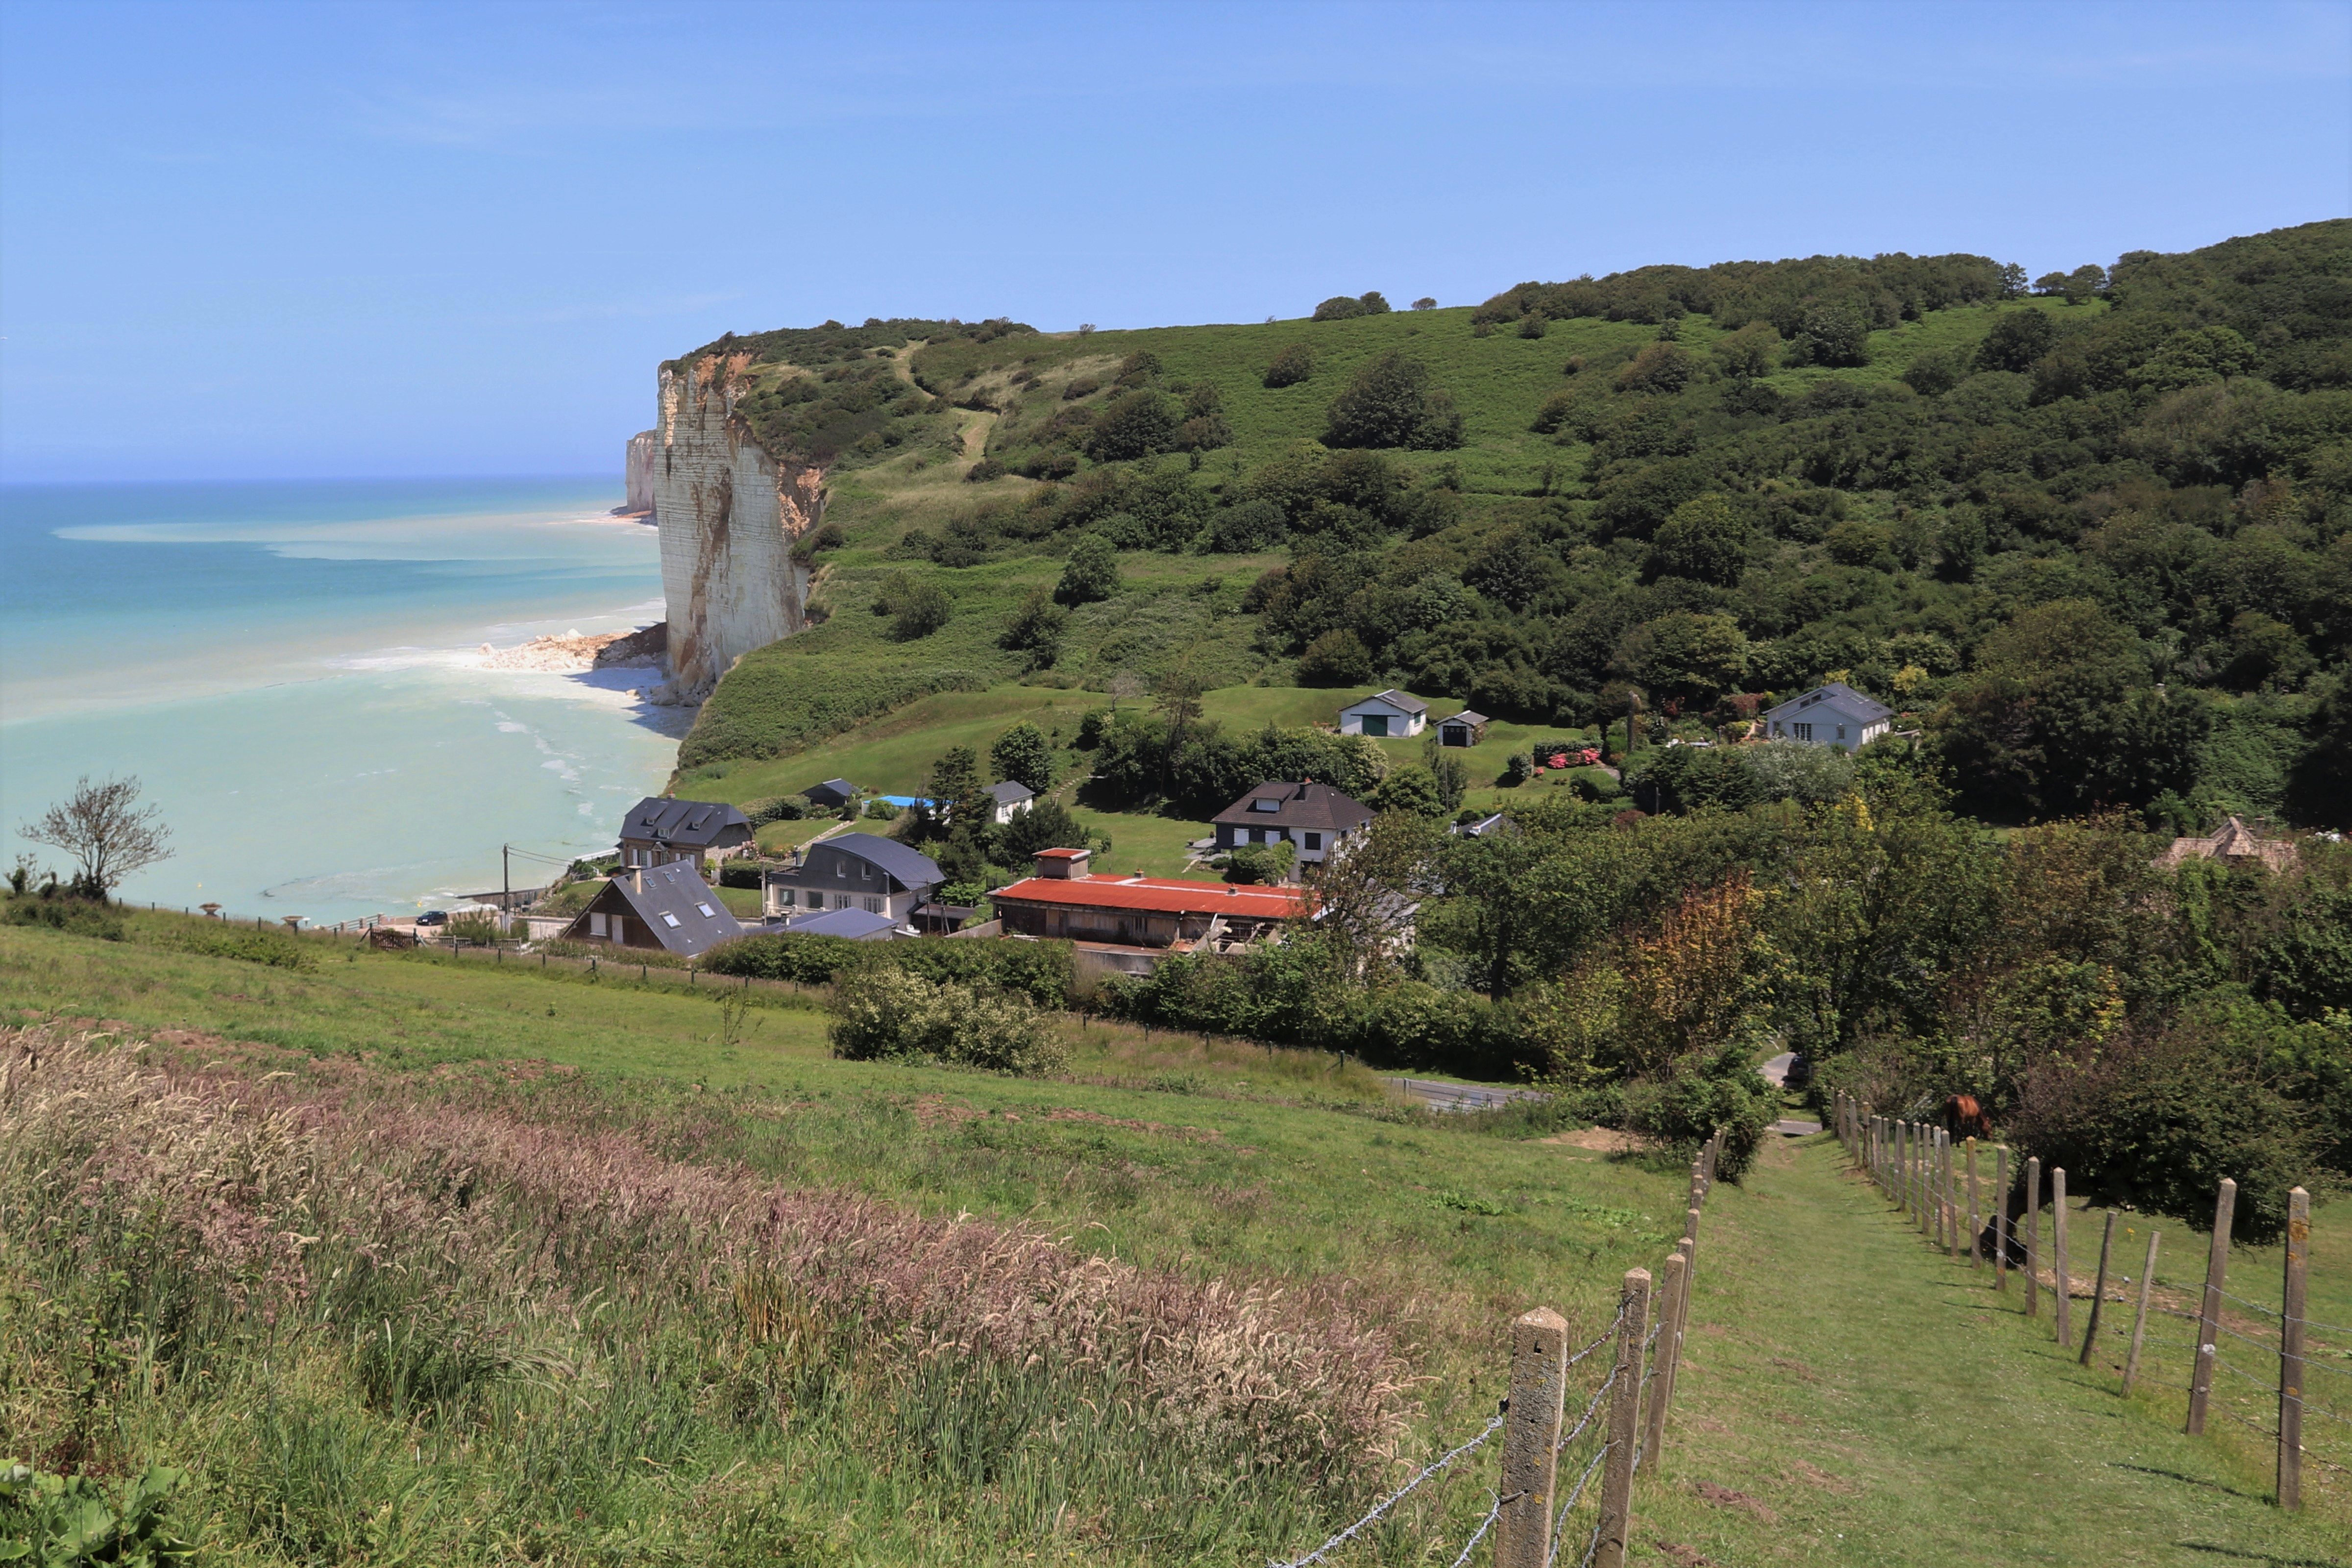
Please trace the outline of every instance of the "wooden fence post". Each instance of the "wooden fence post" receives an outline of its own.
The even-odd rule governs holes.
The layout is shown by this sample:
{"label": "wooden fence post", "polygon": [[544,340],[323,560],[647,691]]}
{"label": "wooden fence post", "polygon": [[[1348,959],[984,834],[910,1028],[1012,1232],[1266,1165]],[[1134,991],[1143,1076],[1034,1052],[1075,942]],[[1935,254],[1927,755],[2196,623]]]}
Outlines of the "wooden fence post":
{"label": "wooden fence post", "polygon": [[1635,1449],[1638,1439],[1643,1365],[1648,1323],[1652,1278],[1647,1270],[1634,1268],[1624,1275],[1624,1309],[1619,1334],[1601,1507],[1601,1526],[1594,1559],[1597,1568],[1623,1568],[1627,1556]]}
{"label": "wooden fence post", "polygon": [[2027,1201],[2022,1217],[2027,1226],[2025,1249],[2026,1258],[2025,1313],[2030,1318],[2039,1315],[2040,1210],[2042,1200],[2041,1163],[2037,1155],[2027,1161]]}
{"label": "wooden fence post", "polygon": [[1982,1267],[1981,1225],[1977,1163],[1977,1140],[1972,1134],[1966,1142],[1966,1176],[1967,1182],[1969,1247],[1972,1269]]}
{"label": "wooden fence post", "polygon": [[1659,1331],[1652,1362],[1654,1385],[1649,1399],[1643,1447],[1651,1471],[1654,1475],[1662,1464],[1664,1430],[1675,1373],[1679,1357],[1680,1325],[1687,1298],[1686,1289],[1690,1258],[1684,1243],[1664,1261],[1660,1290]]}
{"label": "wooden fence post", "polygon": [[1957,1262],[1959,1242],[1959,1207],[1956,1182],[1952,1138],[1948,1129],[1937,1129],[1939,1193],[1939,1237],[1951,1259]]}
{"label": "wooden fence post", "polygon": [[2008,1284],[2007,1252],[2009,1238],[2007,1213],[2008,1169],[2008,1151],[2006,1145],[2000,1145],[1995,1150],[1994,1207],[1995,1277],[1997,1290],[2006,1291]]}
{"label": "wooden fence post", "polygon": [[2086,1326],[2079,1364],[2086,1366],[2090,1364],[2103,1310],[2105,1290],[2108,1274],[2109,1259],[2116,1215],[2112,1208],[2106,1214],[2090,1314]]}
{"label": "wooden fence post", "polygon": [[2130,1347],[2124,1373],[2121,1392],[2127,1397],[2136,1380],[2143,1347],[2145,1328],[2158,1255],[2160,1233],[2152,1229],[2148,1241],[2137,1300]]}
{"label": "wooden fence post", "polygon": [[2279,1437],[2276,1491],[2280,1508],[2299,1510],[2304,1402],[2301,1391],[2305,1374],[2305,1337],[2310,1226],[2310,1202],[2307,1191],[2299,1185],[2290,1192],[2282,1308]]}
{"label": "wooden fence post", "polygon": [[1496,1522],[1494,1562],[1497,1568],[1546,1568],[1550,1553],[1551,1510],[1564,1407],[1568,1324],[1556,1310],[1540,1307],[1517,1318],[1512,1327],[1512,1358],[1501,1485],[1503,1500]]}
{"label": "wooden fence post", "polygon": [[2233,1179],[2225,1179],[2219,1187],[2206,1281],[2200,1315],[2198,1342],[2185,1434],[2200,1435],[2205,1426],[2228,1261],[2229,1237],[2232,1224],[2236,1184]]}
{"label": "wooden fence post", "polygon": [[2062,1347],[2071,1347],[2071,1278],[2068,1242],[2065,1173],[2062,1167],[2052,1168],[2053,1238],[2054,1318],[2057,1343]]}

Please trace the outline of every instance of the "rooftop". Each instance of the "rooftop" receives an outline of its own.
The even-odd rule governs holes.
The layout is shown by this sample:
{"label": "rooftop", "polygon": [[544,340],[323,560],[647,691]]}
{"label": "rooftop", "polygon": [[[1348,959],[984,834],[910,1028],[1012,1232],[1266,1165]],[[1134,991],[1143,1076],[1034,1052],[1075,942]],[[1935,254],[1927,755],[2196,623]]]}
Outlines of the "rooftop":
{"label": "rooftop", "polygon": [[785,931],[794,933],[836,936],[852,940],[874,940],[885,938],[898,924],[888,916],[858,909],[842,909],[810,914],[787,922]]}
{"label": "rooftop", "polygon": [[1867,722],[1891,717],[1893,710],[1840,682],[1833,681],[1811,689],[1768,710],[1764,718],[1783,720],[1801,715],[1809,709],[1823,704]]}
{"label": "rooftop", "polygon": [[1373,812],[1328,784],[1265,780],[1212,819],[1214,824],[1244,826],[1276,826],[1345,833],[1372,820]]}
{"label": "rooftop", "polygon": [[660,797],[645,797],[626,815],[620,837],[691,846],[709,846],[729,827],[751,828],[748,818],[733,805]]}
{"label": "rooftop", "polygon": [[1000,806],[1016,805],[1034,798],[1034,792],[1020,783],[1013,781],[1004,781],[988,786],[987,792]]}
{"label": "rooftop", "polygon": [[1096,877],[1081,879],[1031,878],[993,891],[991,898],[1067,906],[1169,914],[1217,914],[1254,920],[1282,920],[1300,915],[1308,909],[1308,895],[1301,889],[1275,885],[1239,885],[1173,879]]}
{"label": "rooftop", "polygon": [[1380,701],[1410,713],[1426,713],[1428,703],[1405,693],[1391,689],[1382,690],[1347,705],[1349,710],[1372,701]]}
{"label": "rooftop", "polygon": [[901,843],[871,834],[853,833],[813,841],[803,849],[803,862],[810,852],[826,848],[839,850],[873,864],[908,889],[923,889],[938,885],[943,877],[935,860]]}
{"label": "rooftop", "polygon": [[[742,934],[742,928],[688,860],[624,872],[614,878],[592,906],[616,896],[668,952],[691,957]],[[586,917],[584,910],[574,925],[584,928]]]}

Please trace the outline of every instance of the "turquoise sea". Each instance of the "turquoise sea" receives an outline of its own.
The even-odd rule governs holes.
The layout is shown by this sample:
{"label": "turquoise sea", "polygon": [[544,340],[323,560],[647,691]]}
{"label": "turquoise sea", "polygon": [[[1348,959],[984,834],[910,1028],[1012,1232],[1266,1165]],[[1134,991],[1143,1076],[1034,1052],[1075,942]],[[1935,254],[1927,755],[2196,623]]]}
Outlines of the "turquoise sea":
{"label": "turquoise sea", "polygon": [[[136,775],[173,831],[174,857],[125,884],[123,897],[178,907],[213,901],[241,916],[300,914],[316,923],[446,905],[500,885],[500,845],[548,858],[610,849],[625,807],[660,786],[672,764],[681,715],[637,703],[629,689],[661,679],[653,669],[555,674],[480,668],[480,644],[506,647],[545,633],[621,631],[662,616],[655,530],[608,513],[622,500],[617,477],[531,480],[367,481],[0,487],[0,869],[22,852],[67,872],[66,858],[18,837],[18,826],[71,789],[77,776]],[[540,858],[516,858],[517,887],[545,879]]]}

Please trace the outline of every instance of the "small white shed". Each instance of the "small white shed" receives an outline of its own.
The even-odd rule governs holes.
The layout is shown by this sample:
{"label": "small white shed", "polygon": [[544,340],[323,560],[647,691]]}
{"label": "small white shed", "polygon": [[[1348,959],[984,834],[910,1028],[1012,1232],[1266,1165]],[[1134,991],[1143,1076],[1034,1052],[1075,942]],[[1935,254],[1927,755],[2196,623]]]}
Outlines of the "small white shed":
{"label": "small white shed", "polygon": [[1339,732],[1382,738],[1410,737],[1421,734],[1427,721],[1428,705],[1414,697],[1390,689],[1375,694],[1342,709],[1339,717]]}

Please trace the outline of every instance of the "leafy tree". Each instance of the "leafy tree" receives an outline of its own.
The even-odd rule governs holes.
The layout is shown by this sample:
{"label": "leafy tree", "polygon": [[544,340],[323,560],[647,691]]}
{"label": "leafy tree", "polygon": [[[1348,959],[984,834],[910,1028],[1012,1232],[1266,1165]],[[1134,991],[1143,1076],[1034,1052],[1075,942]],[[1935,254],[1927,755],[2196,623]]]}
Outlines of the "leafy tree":
{"label": "leafy tree", "polygon": [[1108,541],[1097,534],[1083,535],[1073,547],[1054,595],[1060,604],[1075,605],[1108,600],[1118,592],[1121,584],[1116,552]]}
{"label": "leafy tree", "polygon": [[1381,782],[1370,804],[1383,811],[1403,812],[1427,820],[1451,815],[1438,783],[1429,768],[1415,764],[1397,770]]}
{"label": "leafy tree", "polygon": [[1328,410],[1324,444],[1333,447],[1402,447],[1437,451],[1461,446],[1464,422],[1449,395],[1435,386],[1427,366],[1392,351],[1365,363]]}
{"label": "leafy tree", "polygon": [[1783,351],[1780,334],[1769,321],[1756,321],[1747,324],[1719,339],[1712,351],[1726,374],[1741,378],[1762,377],[1778,368]]}
{"label": "leafy tree", "polygon": [[1238,847],[1229,854],[1223,879],[1228,883],[1244,885],[1282,883],[1288,879],[1296,861],[1296,847],[1286,842],[1276,845]]}
{"label": "leafy tree", "polygon": [[1679,506],[1654,534],[1643,569],[1646,577],[1674,576],[1726,586],[1737,583],[1745,566],[1749,531],[1746,515],[1726,496],[1711,493]]}
{"label": "leafy tree", "polygon": [[94,782],[85,774],[64,801],[51,805],[42,816],[20,826],[21,837],[71,854],[79,865],[72,882],[75,890],[86,898],[103,899],[129,877],[172,856],[169,828],[162,821],[159,805],[139,805],[141,785],[136,776]]}
{"label": "leafy tree", "polygon": [[1436,790],[1442,812],[1451,814],[1461,810],[1468,785],[1469,776],[1467,764],[1451,750],[1438,749],[1426,763]]}
{"label": "leafy tree", "polygon": [[1148,388],[1138,388],[1110,401],[1087,431],[1084,448],[1088,458],[1098,463],[1131,460],[1178,448],[1179,423],[1169,399]]}
{"label": "leafy tree", "polygon": [[905,642],[916,640],[938,631],[947,624],[952,616],[952,601],[938,584],[926,582],[910,584],[904,591],[892,595],[892,635],[895,641]]}
{"label": "leafy tree", "polygon": [[1463,573],[1463,581],[1484,595],[1516,611],[1522,610],[1563,582],[1567,576],[1557,557],[1518,525],[1507,525],[1491,532],[1481,542]]}
{"label": "leafy tree", "polygon": [[1000,779],[1019,783],[1041,796],[1053,787],[1055,769],[1053,742],[1034,721],[1023,721],[999,737],[991,748],[991,761]]}
{"label": "leafy tree", "polygon": [[1288,532],[1288,521],[1282,509],[1272,501],[1255,498],[1219,510],[1212,522],[1211,546],[1215,552],[1228,553],[1251,553],[1279,546]]}
{"label": "leafy tree", "polygon": [[1660,341],[1648,343],[1619,371],[1614,382],[1618,391],[1625,393],[1664,395],[1678,392],[1697,374],[1698,363],[1689,352],[1675,342]]}
{"label": "leafy tree", "polygon": [[1037,586],[1028,591],[1009,618],[998,639],[999,646],[1009,650],[1028,652],[1030,668],[1048,668],[1056,659],[1059,639],[1067,613],[1054,602],[1048,590]]}
{"label": "leafy tree", "polygon": [[1979,370],[2024,372],[2055,346],[2060,332],[2057,324],[2040,309],[2003,311],[1977,350],[1976,365]]}
{"label": "leafy tree", "polygon": [[1345,296],[1336,296],[1320,302],[1315,309],[1311,320],[1322,321],[1353,319],[1368,313],[1363,299]]}
{"label": "leafy tree", "polygon": [[1370,679],[1373,668],[1370,654],[1354,631],[1337,627],[1316,637],[1302,653],[1297,663],[1297,678],[1301,685],[1315,687],[1336,687],[1360,684]]}
{"label": "leafy tree", "polygon": [[1311,347],[1305,343],[1293,343],[1278,351],[1264,374],[1262,384],[1270,389],[1278,389],[1305,382],[1312,376],[1314,369],[1314,355]]}
{"label": "leafy tree", "polygon": [[1042,797],[1014,815],[998,834],[998,847],[1005,861],[1019,869],[1042,850],[1055,847],[1081,848],[1089,847],[1089,835],[1066,806],[1052,797]]}
{"label": "leafy tree", "polygon": [[1658,696],[1702,702],[1738,684],[1747,667],[1748,640],[1736,621],[1725,615],[1674,611],[1634,627],[1619,644],[1616,663],[1621,671]]}
{"label": "leafy tree", "polygon": [[1517,335],[1524,339],[1539,339],[1545,336],[1548,331],[1548,321],[1540,313],[1530,312],[1520,319],[1517,329]]}
{"label": "leafy tree", "polygon": [[2323,696],[2309,722],[2309,742],[2297,756],[2290,770],[2287,797],[2299,820],[2310,825],[2338,829],[2352,827],[2352,684],[2339,679]]}
{"label": "leafy tree", "polygon": [[1861,365],[1866,362],[1866,346],[1872,322],[1860,309],[1846,303],[1822,303],[1804,311],[1799,331],[1790,349],[1793,363],[1838,367]]}
{"label": "leafy tree", "polygon": [[1931,351],[1916,357],[1901,374],[1900,379],[1923,396],[1938,396],[1951,389],[1966,377],[1969,367],[1959,354],[1948,351]]}
{"label": "leafy tree", "polygon": [[1412,303],[1411,308],[1415,310],[1423,310],[1434,309],[1437,303],[1433,297],[1426,296],[1414,300]]}

